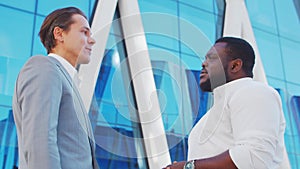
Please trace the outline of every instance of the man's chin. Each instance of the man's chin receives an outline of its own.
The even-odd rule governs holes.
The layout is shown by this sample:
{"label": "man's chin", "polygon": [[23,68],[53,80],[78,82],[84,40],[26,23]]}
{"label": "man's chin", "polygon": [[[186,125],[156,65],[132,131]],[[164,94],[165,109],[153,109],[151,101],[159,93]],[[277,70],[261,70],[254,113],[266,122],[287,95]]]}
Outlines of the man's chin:
{"label": "man's chin", "polygon": [[88,57],[89,58],[80,59],[78,60],[78,64],[88,64],[90,62],[90,58]]}
{"label": "man's chin", "polygon": [[200,87],[203,92],[211,92],[212,90],[211,85],[209,81],[201,82],[200,80]]}

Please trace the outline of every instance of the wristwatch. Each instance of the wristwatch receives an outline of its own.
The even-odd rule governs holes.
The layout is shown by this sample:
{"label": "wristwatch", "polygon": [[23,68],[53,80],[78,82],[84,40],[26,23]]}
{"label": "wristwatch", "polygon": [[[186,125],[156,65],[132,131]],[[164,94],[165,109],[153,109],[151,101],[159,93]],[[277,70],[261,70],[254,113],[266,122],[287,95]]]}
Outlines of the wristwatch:
{"label": "wristwatch", "polygon": [[186,162],[183,169],[195,169],[194,160],[189,160],[191,161]]}

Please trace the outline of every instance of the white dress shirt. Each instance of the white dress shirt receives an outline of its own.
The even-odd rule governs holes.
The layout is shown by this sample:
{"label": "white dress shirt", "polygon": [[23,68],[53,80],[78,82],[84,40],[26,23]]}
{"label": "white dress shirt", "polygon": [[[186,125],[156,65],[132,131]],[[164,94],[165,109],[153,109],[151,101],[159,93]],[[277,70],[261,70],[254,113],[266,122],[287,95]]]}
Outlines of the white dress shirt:
{"label": "white dress shirt", "polygon": [[272,88],[262,83],[254,81],[250,78],[243,78],[225,84],[216,88],[213,92],[214,98],[214,105],[200,120],[191,131],[188,142],[188,160],[206,158],[218,155],[228,150],[231,158],[237,167],[243,169],[274,169],[278,168],[283,158],[284,146],[284,140],[285,122],[280,98],[277,92]]}
{"label": "white dress shirt", "polygon": [[68,73],[77,87],[78,88],[80,84],[80,81],[78,77],[78,73],[76,69],[65,59],[62,57],[58,55],[53,53],[49,53],[48,56],[50,56],[56,59],[61,63]]}

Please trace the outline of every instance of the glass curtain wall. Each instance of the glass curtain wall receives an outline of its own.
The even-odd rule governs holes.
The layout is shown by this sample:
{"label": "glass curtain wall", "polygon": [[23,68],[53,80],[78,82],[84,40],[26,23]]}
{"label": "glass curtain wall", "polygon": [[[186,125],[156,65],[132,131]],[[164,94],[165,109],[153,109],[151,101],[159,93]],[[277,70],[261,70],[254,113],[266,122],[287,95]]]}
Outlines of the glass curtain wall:
{"label": "glass curtain wall", "polygon": [[167,0],[165,1],[151,0],[138,1],[145,31],[146,38],[149,50],[156,86],[158,93],[163,120],[168,142],[169,149],[172,161],[177,161],[186,160],[187,156],[187,137],[194,124],[203,116],[210,104],[209,94],[199,91],[199,75],[201,68],[201,64],[204,59],[205,54],[216,39],[221,37],[224,8],[224,0],[202,1],[183,1]]}
{"label": "glass curtain wall", "polygon": [[126,48],[124,43],[124,39],[120,22],[119,12],[117,7],[106,46],[106,50],[102,61],[90,110],[90,117],[94,126],[95,140],[97,144],[97,150],[96,154],[100,168],[105,168],[109,169],[118,168],[130,169],[137,168],[148,168],[147,165],[143,144],[140,140],[142,137],[139,121],[137,114],[136,104],[127,60]]}
{"label": "glass curtain wall", "polygon": [[[187,135],[197,120],[201,118],[209,106],[210,101],[208,93],[202,93],[198,86],[200,69],[205,54],[215,40],[221,36],[224,7],[224,1],[222,0],[207,2],[205,1],[195,4],[178,1],[151,1],[143,0],[138,1],[150,56],[153,73],[163,120],[172,161],[186,160],[187,154]],[[134,157],[141,157],[145,154],[142,141],[134,142],[132,138],[137,138],[141,137],[140,128],[139,124],[134,122],[139,119],[136,114],[136,105],[133,88],[131,83],[130,70],[126,57],[126,47],[123,39],[122,28],[118,20],[119,14],[117,9],[115,16],[106,46],[106,49],[99,73],[92,103],[90,110],[90,114],[95,130],[95,135],[98,146],[97,156],[99,161],[100,167],[111,168],[119,167],[132,168],[147,168],[147,164],[146,159]]]}
{"label": "glass curtain wall", "polygon": [[50,2],[45,0],[31,0],[21,1],[1,0],[0,5],[0,63],[0,145],[0,168],[5,169],[11,169],[18,166],[18,154],[16,132],[12,114],[12,97],[16,79],[19,72],[24,63],[33,55],[46,55],[46,51],[43,47],[38,36],[38,32],[45,16],[55,9],[70,6],[75,6],[80,8],[90,19],[95,1],[96,0],[78,1],[64,1],[54,0]]}
{"label": "glass curtain wall", "polygon": [[[204,0],[200,1],[182,0],[138,0],[148,47],[163,120],[172,161],[186,160],[187,154],[187,136],[191,128],[203,115],[210,106],[211,102],[210,95],[198,89],[199,74],[204,55],[214,41],[222,35],[223,17],[225,0]],[[122,32],[122,28],[118,22],[119,14],[117,9],[111,28],[90,109],[90,117],[93,124],[96,140],[101,140],[97,146],[96,154],[101,168],[148,168],[143,145],[141,141],[131,138],[141,138],[140,128],[136,114],[136,103],[130,78]],[[300,79],[297,75],[299,68],[300,59],[297,52],[300,47],[299,1],[295,0],[278,1],[274,0],[245,0],[256,40],[269,85],[278,90],[282,98],[287,127],[285,135],[286,146],[290,162],[293,169],[300,168]],[[25,62],[31,55],[47,54],[39,40],[38,31],[45,16],[51,11],[57,8],[69,6],[75,6],[81,9],[91,18],[96,0],[64,1],[29,0],[21,1],[1,0],[0,5],[0,94],[0,168],[9,169],[18,166],[18,158],[16,135],[11,108],[11,103],[15,80],[19,71]]]}

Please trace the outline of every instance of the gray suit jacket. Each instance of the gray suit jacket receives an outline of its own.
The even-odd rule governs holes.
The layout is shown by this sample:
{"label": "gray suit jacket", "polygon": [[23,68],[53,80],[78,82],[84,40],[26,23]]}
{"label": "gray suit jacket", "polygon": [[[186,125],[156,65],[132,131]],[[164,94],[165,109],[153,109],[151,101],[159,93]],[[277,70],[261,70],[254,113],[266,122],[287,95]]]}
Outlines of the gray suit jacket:
{"label": "gray suit jacket", "polygon": [[20,72],[16,84],[13,99],[13,112],[17,130],[18,138],[19,160],[19,169],[96,169],[98,166],[95,157],[95,150],[94,137],[88,116],[82,102],[81,97],[70,76],[61,64],[55,59],[51,57],[39,56],[34,56],[29,59]]}

